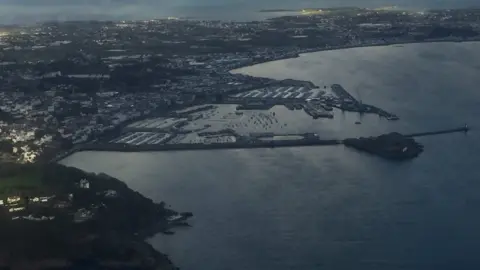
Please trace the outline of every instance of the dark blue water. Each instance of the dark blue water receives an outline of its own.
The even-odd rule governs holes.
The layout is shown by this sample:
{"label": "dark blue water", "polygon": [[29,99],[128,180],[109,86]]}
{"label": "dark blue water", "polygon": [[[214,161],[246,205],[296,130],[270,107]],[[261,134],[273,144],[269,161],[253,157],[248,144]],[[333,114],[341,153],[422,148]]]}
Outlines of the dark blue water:
{"label": "dark blue water", "polygon": [[354,114],[336,114],[334,121],[323,120],[316,122],[298,119],[296,128],[314,129],[326,137],[362,134],[378,134],[385,131],[420,131],[457,126],[467,122],[474,128],[470,134],[454,134],[420,138],[426,150],[418,159],[402,163],[394,163],[341,147],[325,147],[160,153],[80,153],[66,159],[63,163],[98,172],[107,172],[123,180],[135,189],[158,201],[165,200],[178,210],[194,211],[193,227],[179,232],[174,236],[157,236],[150,240],[157,249],[169,254],[182,269],[282,270],[347,269],[415,270],[434,269],[479,269],[480,229],[480,134],[476,129],[480,112],[480,43],[442,43],[354,49],[317,53],[296,59],[265,64],[242,71],[270,77],[310,79],[318,83],[342,83],[348,90],[358,86],[364,102],[372,103],[398,114],[402,118],[397,124],[387,123],[375,117],[366,117],[360,126],[352,124],[358,116]]}

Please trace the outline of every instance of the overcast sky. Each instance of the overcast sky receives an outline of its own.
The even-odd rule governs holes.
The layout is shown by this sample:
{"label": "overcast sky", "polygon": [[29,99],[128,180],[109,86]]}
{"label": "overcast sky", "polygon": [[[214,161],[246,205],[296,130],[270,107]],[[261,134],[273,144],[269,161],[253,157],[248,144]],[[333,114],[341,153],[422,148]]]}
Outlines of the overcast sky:
{"label": "overcast sky", "polygon": [[386,5],[397,5],[403,7],[428,8],[445,8],[473,6],[480,6],[480,0],[0,0],[0,23],[28,23],[37,21],[54,19],[59,20],[86,19],[137,19],[156,18],[168,16],[199,16],[200,18],[225,19],[231,18],[237,20],[244,18],[247,20],[256,19],[249,14],[248,17],[246,12],[262,8],[291,8],[345,6],[357,6],[372,7]]}

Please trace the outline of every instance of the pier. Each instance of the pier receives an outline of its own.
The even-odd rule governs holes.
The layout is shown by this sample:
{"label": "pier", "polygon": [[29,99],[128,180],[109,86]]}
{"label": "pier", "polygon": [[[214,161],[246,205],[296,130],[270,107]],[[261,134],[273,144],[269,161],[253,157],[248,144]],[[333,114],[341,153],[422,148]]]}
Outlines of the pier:
{"label": "pier", "polygon": [[408,137],[419,137],[435,135],[446,134],[453,133],[457,133],[461,132],[466,133],[470,130],[470,126],[466,125],[465,126],[457,128],[441,130],[428,132],[414,133],[410,134],[406,134],[403,136]]}

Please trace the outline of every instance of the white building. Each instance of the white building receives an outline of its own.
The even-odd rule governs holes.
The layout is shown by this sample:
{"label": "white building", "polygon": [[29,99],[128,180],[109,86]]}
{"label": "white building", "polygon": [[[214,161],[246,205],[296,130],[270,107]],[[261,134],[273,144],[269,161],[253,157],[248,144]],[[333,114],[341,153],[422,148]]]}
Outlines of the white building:
{"label": "white building", "polygon": [[11,204],[14,203],[18,202],[22,199],[18,196],[11,196],[13,197],[8,197],[7,199],[7,203]]}
{"label": "white building", "polygon": [[10,207],[9,212],[16,212],[20,211],[25,210],[25,207],[13,207],[15,208],[11,208]]}
{"label": "white building", "polygon": [[84,178],[85,179],[81,179],[79,185],[79,187],[84,189],[88,189],[90,188],[90,184],[88,180]]}

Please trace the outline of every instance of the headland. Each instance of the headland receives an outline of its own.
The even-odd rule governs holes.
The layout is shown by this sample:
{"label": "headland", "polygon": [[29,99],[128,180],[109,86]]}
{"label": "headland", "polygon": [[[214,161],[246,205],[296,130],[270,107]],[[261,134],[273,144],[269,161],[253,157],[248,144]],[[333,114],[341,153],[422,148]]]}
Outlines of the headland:
{"label": "headland", "polygon": [[0,266],[9,269],[29,269],[34,266],[38,269],[83,269],[92,267],[98,269],[176,269],[167,256],[156,251],[143,240],[159,232],[171,234],[174,227],[187,225],[186,220],[193,214],[189,213],[179,213],[168,208],[164,202],[157,203],[128,188],[123,182],[104,174],[86,173],[78,169],[56,164],[41,165],[37,164],[2,164],[0,171],[0,234],[2,238],[0,246]]}

